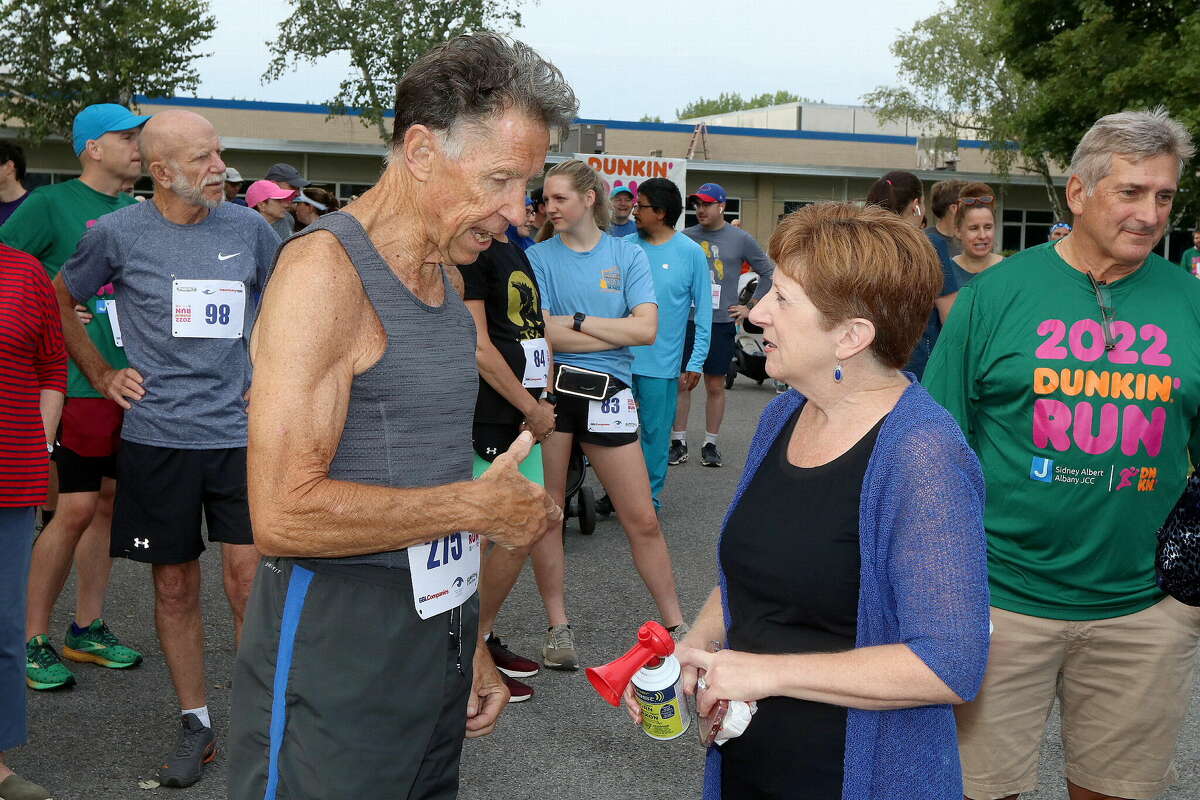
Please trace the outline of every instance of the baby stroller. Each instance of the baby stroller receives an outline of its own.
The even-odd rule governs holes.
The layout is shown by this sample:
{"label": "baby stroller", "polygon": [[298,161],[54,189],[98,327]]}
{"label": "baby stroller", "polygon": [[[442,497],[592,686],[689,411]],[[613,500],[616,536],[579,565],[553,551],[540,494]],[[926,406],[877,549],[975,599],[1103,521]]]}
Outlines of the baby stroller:
{"label": "baby stroller", "polygon": [[[765,370],[766,356],[763,347],[763,330],[747,319],[738,326],[735,334],[734,353],[730,369],[725,378],[725,388],[730,389],[739,373],[761,385],[768,377]],[[739,305],[746,305],[753,296],[758,284],[758,275],[751,271],[739,276]]]}
{"label": "baby stroller", "polygon": [[565,537],[569,517],[578,517],[580,534],[590,535],[594,533],[596,522],[596,499],[592,488],[583,485],[587,474],[587,461],[576,438],[573,445],[568,467],[565,486],[565,499],[563,511],[563,533]]}

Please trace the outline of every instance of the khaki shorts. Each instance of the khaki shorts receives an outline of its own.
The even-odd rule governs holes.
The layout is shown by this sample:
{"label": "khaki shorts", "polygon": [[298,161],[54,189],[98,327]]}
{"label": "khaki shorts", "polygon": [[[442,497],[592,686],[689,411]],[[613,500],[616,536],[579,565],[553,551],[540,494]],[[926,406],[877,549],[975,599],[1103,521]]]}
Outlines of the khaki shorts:
{"label": "khaki shorts", "polygon": [[993,631],[988,666],[980,693],[974,701],[955,707],[964,779],[964,794],[973,800],[992,800],[1036,789],[1039,750],[1056,695],[1061,703],[1063,749],[1068,780],[1079,786],[1109,796],[1147,800],[1161,794],[1176,778],[1174,758],[1179,730],[1189,706],[1200,626],[1200,612],[1169,597],[1136,614],[1103,620],[1069,621],[1046,619],[991,608]]}

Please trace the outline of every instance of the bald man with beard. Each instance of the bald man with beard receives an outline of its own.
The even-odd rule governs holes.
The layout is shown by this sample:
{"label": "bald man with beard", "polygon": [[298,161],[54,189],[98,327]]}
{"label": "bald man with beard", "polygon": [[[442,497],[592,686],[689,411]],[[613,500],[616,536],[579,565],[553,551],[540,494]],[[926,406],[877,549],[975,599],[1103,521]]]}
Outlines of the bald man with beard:
{"label": "bald man with beard", "polygon": [[[158,770],[161,785],[181,787],[195,783],[216,751],[216,737],[206,704],[200,590],[201,512],[207,523],[209,542],[221,542],[224,588],[231,607],[237,639],[258,558],[251,531],[246,484],[246,399],[251,373],[246,343],[279,239],[255,211],[223,201],[224,165],[219,137],[209,121],[192,112],[176,110],[159,113],[144,126],[140,139],[141,159],[155,185],[151,201],[123,208],[96,221],[55,280],[69,353],[94,386],[126,410],[117,465],[118,485],[112,528],[111,554],[152,565],[157,632],[182,709],[177,744]],[[72,310],[74,305],[111,282],[120,301],[112,320],[128,359],[128,368],[116,369],[97,350]]]}

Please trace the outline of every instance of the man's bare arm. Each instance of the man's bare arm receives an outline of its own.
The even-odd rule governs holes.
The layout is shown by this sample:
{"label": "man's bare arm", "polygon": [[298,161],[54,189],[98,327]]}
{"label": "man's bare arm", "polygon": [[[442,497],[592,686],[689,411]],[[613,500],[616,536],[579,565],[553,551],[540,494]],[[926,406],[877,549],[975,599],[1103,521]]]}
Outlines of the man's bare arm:
{"label": "man's bare arm", "polygon": [[[524,546],[559,524],[560,514],[543,490],[517,473],[518,454],[501,455],[482,479],[429,488],[397,489],[334,480],[327,475],[345,423],[353,377],[365,371],[382,356],[387,340],[354,268],[331,235],[317,232],[290,244],[282,254],[264,299],[252,342],[255,370],[251,392],[248,457],[249,491],[256,543],[264,555],[334,557],[399,549],[462,530],[482,533],[503,546]],[[527,437],[517,449],[526,451],[532,442]]]}
{"label": "man's bare arm", "polygon": [[114,369],[106,360],[93,343],[76,311],[76,306],[84,304],[82,299],[73,298],[60,272],[54,279],[53,283],[56,293],[65,343],[69,354],[92,385],[100,392],[127,410],[131,408],[130,400],[139,400],[146,392],[142,386],[142,376],[133,368]]}

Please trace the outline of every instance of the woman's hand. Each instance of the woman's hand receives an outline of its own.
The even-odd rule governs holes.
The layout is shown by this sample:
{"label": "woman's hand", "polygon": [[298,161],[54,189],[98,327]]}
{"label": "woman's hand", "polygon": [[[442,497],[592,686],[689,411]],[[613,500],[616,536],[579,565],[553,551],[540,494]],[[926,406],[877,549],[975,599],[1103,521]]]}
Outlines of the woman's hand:
{"label": "woman's hand", "polygon": [[708,717],[717,700],[757,701],[774,694],[774,683],[770,661],[772,657],[724,649],[713,653],[689,647],[681,647],[676,649],[676,656],[683,667],[700,671],[703,681],[696,681],[697,714]]}

